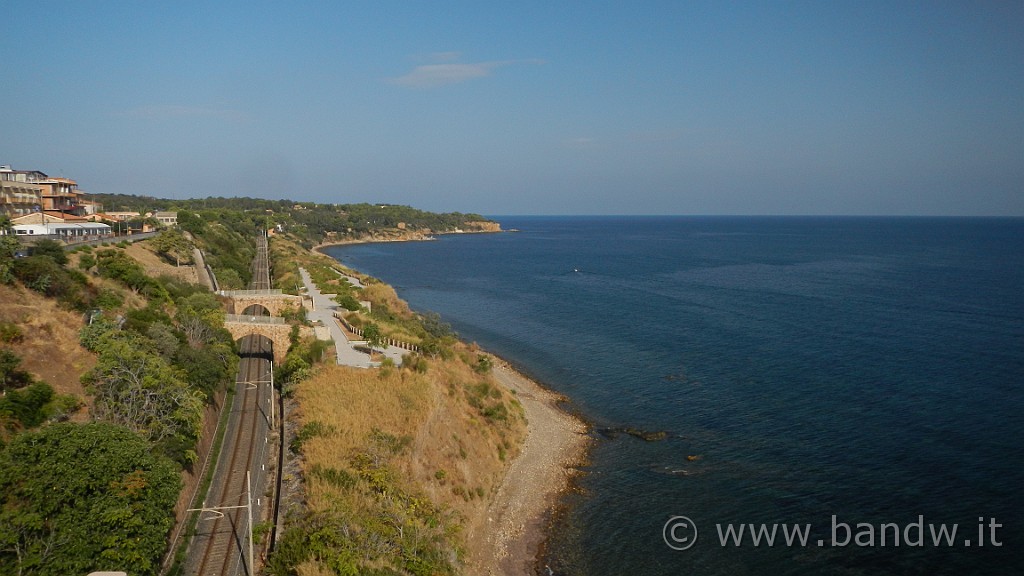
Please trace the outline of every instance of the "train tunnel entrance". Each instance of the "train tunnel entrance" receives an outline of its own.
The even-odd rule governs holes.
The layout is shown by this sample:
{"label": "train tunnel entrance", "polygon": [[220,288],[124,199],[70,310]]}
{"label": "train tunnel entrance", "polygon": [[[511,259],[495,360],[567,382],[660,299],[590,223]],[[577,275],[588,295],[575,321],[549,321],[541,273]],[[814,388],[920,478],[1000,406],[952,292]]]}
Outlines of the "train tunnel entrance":
{"label": "train tunnel entrance", "polygon": [[244,359],[252,358],[255,359],[262,359],[270,361],[274,361],[274,344],[272,340],[266,336],[254,333],[242,337],[236,340],[237,349],[240,357]]}

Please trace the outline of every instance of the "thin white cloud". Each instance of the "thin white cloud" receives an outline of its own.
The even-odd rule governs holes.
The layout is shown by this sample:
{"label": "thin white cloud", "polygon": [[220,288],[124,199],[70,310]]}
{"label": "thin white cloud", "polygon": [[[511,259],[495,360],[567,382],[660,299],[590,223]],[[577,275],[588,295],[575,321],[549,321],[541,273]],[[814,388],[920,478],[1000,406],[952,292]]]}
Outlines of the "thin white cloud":
{"label": "thin white cloud", "polygon": [[428,61],[437,63],[458,61],[461,57],[461,52],[455,51],[450,51],[446,52],[436,52],[425,55],[425,59]]}
{"label": "thin white cloud", "polygon": [[678,140],[684,135],[684,131],[667,131],[663,132],[651,131],[649,132],[635,132],[630,135],[630,140],[634,142],[668,142]]}
{"label": "thin white cloud", "polygon": [[243,113],[235,110],[185,106],[179,105],[148,105],[130,109],[116,113],[117,116],[150,120],[182,119],[187,118],[215,118],[236,121],[244,120],[247,116]]}
{"label": "thin white cloud", "polygon": [[[468,80],[490,76],[493,70],[510,65],[526,63],[541,64],[541,60],[509,60],[505,61],[494,61],[474,63],[450,63],[430,64],[418,66],[405,75],[389,79],[391,83],[411,88],[433,88],[450,84],[462,83]],[[454,52],[447,53],[436,53],[431,56],[436,60],[444,58],[458,58],[458,53]]]}

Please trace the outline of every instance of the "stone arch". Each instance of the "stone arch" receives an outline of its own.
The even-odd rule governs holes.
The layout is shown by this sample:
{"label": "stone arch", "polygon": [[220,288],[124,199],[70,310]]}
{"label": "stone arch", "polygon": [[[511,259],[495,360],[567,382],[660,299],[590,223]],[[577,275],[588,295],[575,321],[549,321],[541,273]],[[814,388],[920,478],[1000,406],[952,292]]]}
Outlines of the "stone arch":
{"label": "stone arch", "polygon": [[228,312],[232,314],[239,314],[254,305],[258,305],[268,310],[270,316],[281,316],[285,310],[298,310],[301,306],[302,300],[300,296],[277,293],[267,293],[267,291],[222,291],[217,294],[226,298]]}
{"label": "stone arch", "polygon": [[240,357],[258,357],[273,360],[275,346],[273,340],[261,334],[255,333],[251,333],[236,339]]}
{"label": "stone arch", "polygon": [[249,304],[242,312],[241,315],[246,316],[271,316],[270,310],[265,306],[259,303]]}
{"label": "stone arch", "polygon": [[[283,362],[290,344],[290,334],[293,326],[282,321],[278,323],[256,322],[246,321],[245,317],[228,317],[224,325],[236,342],[242,338],[253,334],[264,336],[272,342],[274,362],[278,364]],[[300,335],[312,335],[312,329],[306,326],[299,326]]]}

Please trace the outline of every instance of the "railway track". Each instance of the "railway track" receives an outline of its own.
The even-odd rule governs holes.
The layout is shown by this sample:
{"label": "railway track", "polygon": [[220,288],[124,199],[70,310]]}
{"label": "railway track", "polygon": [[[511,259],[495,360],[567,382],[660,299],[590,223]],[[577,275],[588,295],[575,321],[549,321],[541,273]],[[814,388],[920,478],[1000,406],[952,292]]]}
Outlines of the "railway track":
{"label": "railway track", "polygon": [[[261,336],[248,336],[242,339],[239,352],[241,356],[233,400],[222,447],[213,477],[189,551],[185,573],[198,576],[254,576],[260,563],[256,561],[254,567],[250,554],[252,522],[260,522],[267,504],[264,494],[266,483],[265,465],[269,451],[270,407],[272,400],[272,351],[270,342]],[[254,289],[270,289],[267,239],[261,236],[257,245],[257,254],[252,267],[253,277],[250,287]]]}
{"label": "railway track", "polygon": [[250,289],[261,290],[270,289],[271,285],[269,273],[269,263],[268,242],[266,236],[260,236],[257,240],[257,253],[252,266],[252,279],[250,285]]}

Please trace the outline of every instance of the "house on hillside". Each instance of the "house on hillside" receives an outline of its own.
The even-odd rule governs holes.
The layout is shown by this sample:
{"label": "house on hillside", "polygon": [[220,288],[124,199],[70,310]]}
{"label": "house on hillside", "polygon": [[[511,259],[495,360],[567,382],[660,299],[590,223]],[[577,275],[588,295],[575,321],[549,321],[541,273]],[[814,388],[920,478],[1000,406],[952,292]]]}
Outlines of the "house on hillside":
{"label": "house on hillside", "polygon": [[164,226],[169,227],[177,226],[177,212],[163,211],[154,212],[152,216]]}
{"label": "house on hillside", "polygon": [[122,211],[107,211],[102,214],[111,219],[118,221],[124,221],[140,219],[142,216],[140,212]]}

